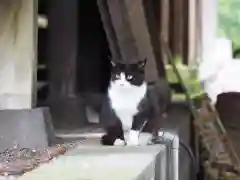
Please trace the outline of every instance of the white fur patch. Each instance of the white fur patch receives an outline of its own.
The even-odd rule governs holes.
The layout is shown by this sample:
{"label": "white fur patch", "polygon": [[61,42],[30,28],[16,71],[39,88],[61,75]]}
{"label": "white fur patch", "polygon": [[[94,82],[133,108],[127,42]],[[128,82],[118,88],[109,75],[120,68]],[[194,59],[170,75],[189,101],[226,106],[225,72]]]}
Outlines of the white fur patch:
{"label": "white fur patch", "polygon": [[139,134],[140,132],[139,131],[131,130],[130,130],[127,140],[127,146],[130,146],[139,145]]}
{"label": "white fur patch", "polygon": [[124,146],[125,145],[125,141],[124,141],[120,139],[116,139],[114,143],[114,146]]}
{"label": "white fur patch", "polygon": [[139,87],[131,85],[127,80],[126,82],[125,76],[122,72],[120,75],[120,79],[113,82],[112,81],[108,92],[108,94],[111,101],[111,105],[116,114],[122,122],[123,128],[125,131],[129,131],[131,129],[133,120],[133,116],[138,112],[137,108],[140,102],[144,97],[146,93],[147,87],[146,83],[144,83],[140,86]]}

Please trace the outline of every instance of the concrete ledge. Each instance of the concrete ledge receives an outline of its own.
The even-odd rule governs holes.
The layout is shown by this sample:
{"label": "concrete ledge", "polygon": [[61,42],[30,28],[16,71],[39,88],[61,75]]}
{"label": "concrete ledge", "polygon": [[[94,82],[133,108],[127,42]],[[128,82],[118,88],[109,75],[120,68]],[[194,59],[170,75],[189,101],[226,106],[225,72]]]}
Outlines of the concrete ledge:
{"label": "concrete ledge", "polygon": [[0,110],[0,152],[8,148],[12,148],[17,146],[21,148],[43,148],[48,147],[48,145],[54,141],[54,134],[53,129],[51,125],[51,119],[47,108],[37,108],[37,109],[23,110]]}
{"label": "concrete ledge", "polygon": [[133,147],[111,147],[89,146],[80,146],[61,157],[48,164],[43,165],[37,169],[22,176],[19,180],[40,180],[47,179],[56,180],[54,179],[63,180],[70,179],[75,180],[79,179],[98,180],[151,180],[156,178],[156,180],[166,180],[166,148],[162,144],[157,146]]}

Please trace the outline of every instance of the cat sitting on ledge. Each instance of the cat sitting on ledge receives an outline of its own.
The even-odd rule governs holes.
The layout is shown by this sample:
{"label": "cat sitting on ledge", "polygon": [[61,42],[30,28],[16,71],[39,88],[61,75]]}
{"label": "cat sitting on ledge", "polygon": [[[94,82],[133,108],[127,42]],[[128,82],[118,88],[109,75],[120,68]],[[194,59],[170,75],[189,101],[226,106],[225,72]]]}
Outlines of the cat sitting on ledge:
{"label": "cat sitting on ledge", "polygon": [[160,80],[150,84],[145,81],[145,66],[147,61],[145,60],[140,61],[133,64],[124,64],[111,61],[112,67],[111,76],[107,95],[103,103],[100,114],[100,122],[104,125],[106,133],[102,138],[102,145],[140,145],[139,137],[141,132],[147,133],[149,137],[148,139],[151,139],[154,132],[158,128],[161,117],[165,110],[167,105],[170,101],[170,92],[168,84],[165,80]]}

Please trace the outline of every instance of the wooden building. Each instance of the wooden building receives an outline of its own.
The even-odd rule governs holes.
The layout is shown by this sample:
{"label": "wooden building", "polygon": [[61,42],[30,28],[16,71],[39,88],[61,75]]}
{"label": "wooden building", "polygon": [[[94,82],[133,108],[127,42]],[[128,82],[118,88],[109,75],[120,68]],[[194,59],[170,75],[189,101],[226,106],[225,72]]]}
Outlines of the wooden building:
{"label": "wooden building", "polygon": [[[182,56],[185,64],[195,65],[204,53],[202,45],[210,38],[214,36],[214,24],[216,24],[216,7],[212,10],[215,0],[113,0],[37,0],[1,0],[0,5],[1,20],[0,33],[0,79],[1,83],[0,94],[1,108],[30,108],[40,105],[50,106],[53,118],[59,128],[67,125],[78,127],[86,122],[85,110],[85,105],[91,103],[91,99],[97,99],[106,89],[106,85],[109,74],[109,55],[114,59],[130,63],[148,57],[146,77],[147,81],[153,81],[159,78],[165,78],[165,71],[164,66],[167,62],[167,56],[162,47],[162,41],[167,42],[173,54]],[[201,23],[209,20],[208,25]],[[212,18],[206,17],[212,14]]]}

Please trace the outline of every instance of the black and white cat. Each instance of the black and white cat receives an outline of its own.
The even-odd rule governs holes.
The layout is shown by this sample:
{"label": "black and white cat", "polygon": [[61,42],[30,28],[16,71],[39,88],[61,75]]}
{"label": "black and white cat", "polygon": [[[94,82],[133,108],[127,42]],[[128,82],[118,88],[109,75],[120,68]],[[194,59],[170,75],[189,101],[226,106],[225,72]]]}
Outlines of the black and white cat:
{"label": "black and white cat", "polygon": [[140,131],[147,132],[151,134],[156,127],[160,117],[163,109],[160,105],[161,99],[159,95],[164,96],[159,90],[159,88],[163,88],[154,83],[153,85],[148,84],[145,80],[145,70],[146,60],[144,60],[134,64],[126,64],[116,63],[112,62],[112,68],[110,84],[108,90],[108,95],[105,101],[104,101],[100,115],[100,122],[104,123],[106,134],[102,138],[102,145],[139,145],[139,139]]}

